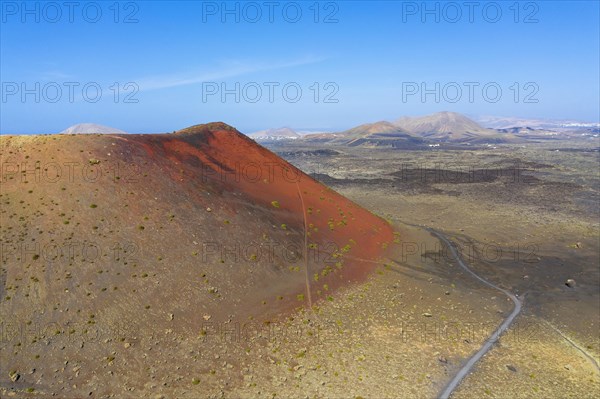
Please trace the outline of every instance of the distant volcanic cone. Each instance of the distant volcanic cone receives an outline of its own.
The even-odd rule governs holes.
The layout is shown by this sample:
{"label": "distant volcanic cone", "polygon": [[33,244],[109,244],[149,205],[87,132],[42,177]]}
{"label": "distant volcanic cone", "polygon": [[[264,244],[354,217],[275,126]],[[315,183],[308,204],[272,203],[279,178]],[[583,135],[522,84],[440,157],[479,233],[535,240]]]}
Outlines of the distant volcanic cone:
{"label": "distant volcanic cone", "polygon": [[60,134],[126,134],[126,132],[116,128],[101,125],[92,123],[82,123],[80,124],[74,125],[60,132]]}

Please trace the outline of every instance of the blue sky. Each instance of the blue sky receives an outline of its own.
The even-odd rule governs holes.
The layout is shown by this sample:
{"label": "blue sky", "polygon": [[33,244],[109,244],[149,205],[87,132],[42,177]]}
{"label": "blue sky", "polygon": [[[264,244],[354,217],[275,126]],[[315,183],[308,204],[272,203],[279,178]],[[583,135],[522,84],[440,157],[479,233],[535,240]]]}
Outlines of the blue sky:
{"label": "blue sky", "polygon": [[[134,133],[171,131],[197,123],[224,121],[247,133],[269,127],[289,126],[310,130],[342,130],[361,123],[448,110],[473,115],[491,115],[595,121],[600,120],[599,31],[600,10],[598,1],[567,2],[551,1],[525,2],[476,2],[471,10],[462,2],[417,2],[397,1],[279,2],[270,10],[269,2],[228,2],[225,9],[222,2],[119,2],[81,2],[71,11],[66,2],[28,2],[25,9],[21,2],[1,1],[0,64],[2,87],[0,133],[53,133],[80,122],[100,123]],[[229,90],[223,98],[222,89]]]}

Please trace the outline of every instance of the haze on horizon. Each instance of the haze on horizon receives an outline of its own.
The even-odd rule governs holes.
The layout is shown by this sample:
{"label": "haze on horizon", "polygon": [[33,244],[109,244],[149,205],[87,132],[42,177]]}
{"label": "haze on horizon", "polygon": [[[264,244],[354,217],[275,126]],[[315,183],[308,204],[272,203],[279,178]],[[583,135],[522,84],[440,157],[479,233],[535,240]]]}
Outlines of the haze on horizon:
{"label": "haze on horizon", "polygon": [[169,131],[197,123],[224,121],[247,133],[280,126],[323,131],[339,131],[364,123],[449,110],[472,116],[482,115],[599,122],[599,2],[540,2],[500,3],[496,17],[488,2],[481,3],[471,11],[456,1],[453,8],[431,1],[422,8],[422,2],[338,2],[304,3],[284,2],[272,11],[262,2],[255,2],[259,10],[234,2],[185,2],[174,8],[163,2],[122,2],[117,10],[98,2],[102,16],[92,24],[93,14],[75,8],[72,23],[66,8],[56,22],[54,13],[35,2],[26,3],[39,14],[24,14],[18,3],[2,2],[0,67],[2,78],[0,134],[53,133],[82,122],[92,122],[134,133]]}

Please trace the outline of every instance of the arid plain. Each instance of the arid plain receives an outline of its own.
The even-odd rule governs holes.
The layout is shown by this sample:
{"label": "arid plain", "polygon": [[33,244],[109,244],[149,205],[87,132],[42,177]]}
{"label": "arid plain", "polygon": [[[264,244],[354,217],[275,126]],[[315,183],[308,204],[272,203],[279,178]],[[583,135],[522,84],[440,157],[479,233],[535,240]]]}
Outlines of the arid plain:
{"label": "arid plain", "polygon": [[[315,140],[276,140],[263,143],[272,153],[225,124],[215,123],[158,135],[2,136],[2,290],[1,393],[8,397],[408,397],[436,397],[487,341],[495,343],[452,393],[452,397],[595,397],[600,390],[598,324],[598,147],[591,140],[426,145],[410,136],[408,148],[376,145],[390,138],[404,142],[407,134],[393,131],[360,139],[358,146]],[[523,308],[507,330],[496,331],[516,306],[506,293],[514,294]],[[492,284],[486,285],[469,273],[469,269]],[[449,239],[452,249],[437,234]]]}
{"label": "arid plain", "polygon": [[[312,151],[301,143],[273,143],[273,147],[301,169],[310,172],[342,194],[394,223],[431,227],[442,232],[453,241],[463,258],[479,275],[522,298],[523,310],[511,327],[455,392],[454,397],[594,397],[599,391],[599,317],[598,222],[599,152],[595,142],[587,140],[550,141],[533,143],[456,146],[449,145],[416,151],[378,148],[327,147],[327,151]],[[413,280],[417,274],[429,284],[422,287],[424,293],[408,304],[419,307],[412,314],[400,316],[402,320],[422,322],[421,330],[410,341],[399,344],[405,351],[426,342],[429,348],[442,344],[449,362],[414,365],[431,377],[437,369],[451,370],[461,362],[461,355],[448,356],[448,348],[463,348],[463,356],[479,344],[468,337],[439,333],[438,329],[456,332],[456,326],[463,326],[462,335],[474,332],[483,340],[513,308],[504,295],[457,271],[455,259],[443,245],[423,236],[401,245],[401,256],[414,266],[404,270]],[[457,291],[469,294],[467,298],[457,298],[453,292],[443,296],[437,289],[443,280],[461,288]],[[440,308],[427,319],[419,318],[422,308],[439,305],[455,309],[456,314]],[[575,279],[575,285],[567,286],[568,279]],[[431,263],[432,253],[436,254],[437,262]],[[435,396],[434,381],[429,396]],[[420,356],[410,356],[414,363]],[[443,379],[439,374],[433,381]]]}

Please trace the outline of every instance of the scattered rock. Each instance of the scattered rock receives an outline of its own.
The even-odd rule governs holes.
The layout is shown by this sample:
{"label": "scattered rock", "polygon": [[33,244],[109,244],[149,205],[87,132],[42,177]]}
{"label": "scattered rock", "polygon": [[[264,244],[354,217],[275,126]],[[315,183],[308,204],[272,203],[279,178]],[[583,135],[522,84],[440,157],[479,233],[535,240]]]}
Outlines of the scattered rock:
{"label": "scattered rock", "polygon": [[448,362],[447,358],[442,355],[441,354],[438,358],[439,362],[446,364],[448,363]]}
{"label": "scattered rock", "polygon": [[203,319],[207,321],[211,319],[211,315],[205,314],[203,317]]}
{"label": "scattered rock", "polygon": [[571,288],[574,288],[576,285],[576,281],[573,279],[567,279],[567,282],[566,280],[565,285]]}
{"label": "scattered rock", "polygon": [[14,382],[18,381],[20,377],[20,374],[15,371],[11,372],[10,371],[9,376],[11,381]]}
{"label": "scattered rock", "polygon": [[432,317],[432,314],[430,313],[426,312],[422,314],[422,316],[427,317]]}
{"label": "scattered rock", "polygon": [[212,212],[212,210],[209,206],[208,208],[206,208],[207,213],[208,212]]}
{"label": "scattered rock", "polygon": [[518,371],[517,370],[513,365],[506,365],[506,368],[511,371],[514,372]]}
{"label": "scattered rock", "polygon": [[174,318],[174,314],[173,313],[169,313],[168,317],[169,315],[169,319],[171,322]]}

